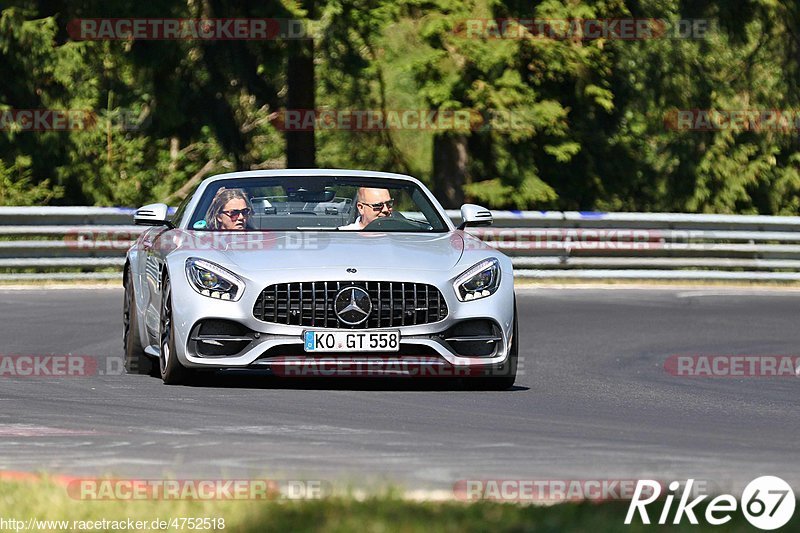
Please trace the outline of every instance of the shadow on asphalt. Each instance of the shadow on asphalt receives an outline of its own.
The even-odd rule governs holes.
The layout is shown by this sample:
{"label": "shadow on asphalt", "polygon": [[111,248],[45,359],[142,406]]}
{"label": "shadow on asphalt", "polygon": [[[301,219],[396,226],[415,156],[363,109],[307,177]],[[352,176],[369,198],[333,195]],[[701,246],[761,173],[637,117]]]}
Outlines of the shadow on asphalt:
{"label": "shadow on asphalt", "polygon": [[[215,388],[289,389],[302,390],[366,390],[401,391],[486,391],[475,379],[465,378],[454,379],[398,377],[392,378],[320,377],[298,378],[277,377],[268,372],[254,371],[239,371],[232,370],[205,373],[198,375],[189,386]],[[530,390],[527,386],[515,385],[509,389],[495,392],[517,392]]]}

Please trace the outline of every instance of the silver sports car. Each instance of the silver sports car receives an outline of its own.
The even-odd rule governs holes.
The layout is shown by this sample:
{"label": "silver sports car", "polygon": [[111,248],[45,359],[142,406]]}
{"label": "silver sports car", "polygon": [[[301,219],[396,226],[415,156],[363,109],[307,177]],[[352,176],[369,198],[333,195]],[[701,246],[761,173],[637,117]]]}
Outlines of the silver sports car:
{"label": "silver sports car", "polygon": [[456,228],[428,189],[410,176],[378,172],[341,170],[279,170],[229,173],[204,180],[173,214],[164,203],[138,208],[134,223],[149,226],[128,251],[124,271],[124,346],[128,372],[158,373],[166,384],[188,383],[202,370],[263,369],[279,376],[400,376],[456,378],[479,388],[506,389],[514,384],[517,368],[518,340],[512,265],[507,257],[462,230],[468,226],[491,225],[491,212],[472,203],[461,207],[462,224]]}

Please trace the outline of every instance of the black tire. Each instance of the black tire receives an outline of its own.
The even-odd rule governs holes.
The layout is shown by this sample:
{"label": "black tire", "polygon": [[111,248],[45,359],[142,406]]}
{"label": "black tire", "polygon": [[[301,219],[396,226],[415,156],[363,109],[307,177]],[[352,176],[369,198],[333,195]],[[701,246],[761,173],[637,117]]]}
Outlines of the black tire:
{"label": "black tire", "polygon": [[144,351],[139,334],[138,319],[135,309],[134,297],[135,299],[132,276],[128,268],[124,278],[123,325],[124,365],[126,372],[132,374],[143,374],[148,375],[153,372],[154,366],[149,356]]}
{"label": "black tire", "polygon": [[162,288],[161,307],[159,326],[159,345],[160,349],[159,364],[161,377],[164,383],[168,385],[187,384],[191,382],[194,374],[191,369],[188,369],[181,364],[176,354],[172,312],[171,284],[168,277],[165,277]]}
{"label": "black tire", "polygon": [[515,301],[512,335],[512,341],[509,356],[506,362],[502,365],[494,368],[489,372],[489,376],[476,378],[473,384],[477,390],[489,390],[500,391],[510,389],[514,384],[516,380],[518,361],[519,338],[518,335],[517,310]]}

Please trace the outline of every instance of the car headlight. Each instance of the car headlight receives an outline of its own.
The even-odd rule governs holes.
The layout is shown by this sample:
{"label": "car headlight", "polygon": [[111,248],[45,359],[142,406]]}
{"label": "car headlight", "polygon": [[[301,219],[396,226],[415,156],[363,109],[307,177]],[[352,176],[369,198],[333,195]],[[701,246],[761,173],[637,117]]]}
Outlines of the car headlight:
{"label": "car headlight", "polygon": [[464,301],[470,301],[486,297],[496,292],[500,284],[501,271],[499,261],[493,257],[480,262],[469,269],[459,276],[454,283],[454,287],[459,300]]}
{"label": "car headlight", "polygon": [[202,295],[212,298],[235,301],[239,299],[244,288],[244,282],[233,273],[222,267],[208,261],[197,258],[189,258],[186,262],[186,274],[190,284],[195,291]]}

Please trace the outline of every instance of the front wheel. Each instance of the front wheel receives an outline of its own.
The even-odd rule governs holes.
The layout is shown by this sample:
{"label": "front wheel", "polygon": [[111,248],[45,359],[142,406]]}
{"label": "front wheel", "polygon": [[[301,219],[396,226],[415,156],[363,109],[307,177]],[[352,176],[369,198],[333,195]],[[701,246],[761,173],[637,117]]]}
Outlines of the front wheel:
{"label": "front wheel", "polygon": [[181,384],[186,384],[190,382],[193,376],[192,370],[184,367],[178,359],[175,347],[175,338],[171,292],[171,286],[169,278],[164,278],[161,301],[160,326],[159,330],[160,348],[159,360],[161,377],[164,383],[168,385]]}

